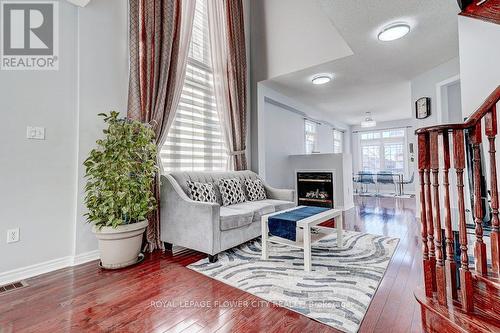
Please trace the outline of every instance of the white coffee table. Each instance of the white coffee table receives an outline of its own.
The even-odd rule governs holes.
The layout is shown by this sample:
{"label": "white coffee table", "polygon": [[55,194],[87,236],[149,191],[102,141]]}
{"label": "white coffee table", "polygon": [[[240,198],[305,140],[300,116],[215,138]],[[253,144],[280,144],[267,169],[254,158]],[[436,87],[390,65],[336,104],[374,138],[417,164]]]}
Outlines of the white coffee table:
{"label": "white coffee table", "polygon": [[[311,260],[311,247],[313,243],[327,236],[333,232],[337,231],[337,245],[340,249],[343,244],[342,233],[343,225],[342,210],[338,209],[330,209],[301,220],[297,221],[296,226],[296,241],[292,241],[287,239],[275,236],[269,236],[268,221],[269,217],[300,208],[306,206],[299,206],[294,208],[262,216],[261,220],[262,234],[262,260],[268,260],[268,255],[269,243],[274,243],[281,244],[303,249],[304,253],[304,270],[310,272],[312,267]],[[335,228],[318,226],[320,224],[336,217],[336,224]]]}

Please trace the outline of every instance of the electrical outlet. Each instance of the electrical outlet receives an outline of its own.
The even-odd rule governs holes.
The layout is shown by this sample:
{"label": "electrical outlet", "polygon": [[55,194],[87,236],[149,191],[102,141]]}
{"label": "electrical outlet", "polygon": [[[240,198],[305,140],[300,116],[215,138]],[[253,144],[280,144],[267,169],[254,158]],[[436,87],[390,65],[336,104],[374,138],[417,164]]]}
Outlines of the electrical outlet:
{"label": "electrical outlet", "polygon": [[30,139],[41,140],[45,140],[45,128],[43,127],[38,127],[28,126],[27,129],[27,138]]}
{"label": "electrical outlet", "polygon": [[20,231],[19,228],[17,228],[13,229],[7,230],[7,243],[12,243],[17,242],[20,240],[19,233],[20,235]]}

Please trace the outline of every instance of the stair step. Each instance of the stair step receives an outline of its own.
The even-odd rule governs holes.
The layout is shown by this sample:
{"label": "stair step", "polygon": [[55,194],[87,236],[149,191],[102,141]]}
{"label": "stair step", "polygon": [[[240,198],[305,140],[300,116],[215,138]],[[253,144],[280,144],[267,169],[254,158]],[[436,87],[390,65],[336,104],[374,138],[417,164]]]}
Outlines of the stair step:
{"label": "stair step", "polygon": [[468,333],[487,333],[500,332],[500,321],[484,311],[477,305],[473,313],[467,313],[463,311],[461,305],[457,302],[450,302],[447,306],[439,305],[436,298],[427,298],[421,289],[415,290],[415,297],[421,306],[422,312],[422,323],[423,327],[426,332]]}
{"label": "stair step", "polygon": [[486,277],[473,273],[474,299],[474,304],[482,311],[496,320],[500,322],[500,282],[496,276],[491,275]]}
{"label": "stair step", "polygon": [[479,281],[480,281],[489,286],[492,288],[494,288],[500,292],[500,279],[497,274],[496,274],[489,272],[488,276],[483,276],[473,272],[473,276]]}

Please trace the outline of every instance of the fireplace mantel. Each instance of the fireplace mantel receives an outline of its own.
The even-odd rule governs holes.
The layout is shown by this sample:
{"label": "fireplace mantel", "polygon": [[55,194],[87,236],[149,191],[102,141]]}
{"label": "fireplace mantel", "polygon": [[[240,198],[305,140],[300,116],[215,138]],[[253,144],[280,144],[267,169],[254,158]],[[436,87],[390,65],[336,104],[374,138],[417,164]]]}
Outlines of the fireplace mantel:
{"label": "fireplace mantel", "polygon": [[291,186],[295,187],[296,171],[327,171],[329,170],[334,172],[333,181],[334,183],[333,200],[335,208],[346,210],[354,207],[353,198],[352,169],[352,158],[351,154],[343,154],[323,153],[325,154],[291,155],[288,157],[289,165],[289,178],[294,182]]}

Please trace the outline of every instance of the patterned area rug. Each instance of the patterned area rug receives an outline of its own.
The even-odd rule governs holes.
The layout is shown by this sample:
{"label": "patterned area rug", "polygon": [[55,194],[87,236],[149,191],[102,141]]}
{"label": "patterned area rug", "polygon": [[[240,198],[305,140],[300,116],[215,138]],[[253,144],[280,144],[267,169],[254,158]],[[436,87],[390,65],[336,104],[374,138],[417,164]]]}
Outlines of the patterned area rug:
{"label": "patterned area rug", "polygon": [[341,250],[336,247],[336,234],[329,236],[316,243],[312,251],[313,272],[306,273],[303,269],[303,254],[302,250],[282,245],[270,244],[269,260],[265,261],[261,260],[261,246],[260,239],[254,240],[220,254],[218,262],[210,264],[206,258],[187,267],[191,269],[279,305],[285,307],[344,332],[357,332],[400,239],[355,232],[347,231],[344,234],[344,246]]}

